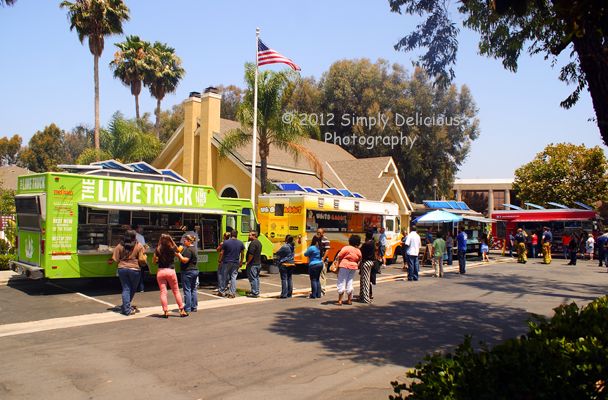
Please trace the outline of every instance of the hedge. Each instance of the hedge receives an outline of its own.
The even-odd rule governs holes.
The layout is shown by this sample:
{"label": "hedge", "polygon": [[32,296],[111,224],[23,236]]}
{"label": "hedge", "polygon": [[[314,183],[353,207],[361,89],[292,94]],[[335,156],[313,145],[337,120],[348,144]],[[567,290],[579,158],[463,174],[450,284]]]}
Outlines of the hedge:
{"label": "hedge", "polygon": [[10,255],[0,255],[0,270],[9,270],[10,268],[9,261],[14,259],[14,256]]}
{"label": "hedge", "polygon": [[395,395],[388,396],[391,400],[404,399],[443,399],[447,400],[492,399],[608,399],[608,389],[605,384],[608,377],[608,296],[603,296],[581,308],[574,303],[554,308],[555,314],[550,320],[537,316],[529,324],[529,333],[518,338],[508,340],[491,348],[483,343],[477,351],[471,344],[471,337],[466,337],[464,343],[458,346],[454,354],[439,354],[427,355],[424,360],[407,373],[407,377],[412,378],[411,383],[391,382]]}

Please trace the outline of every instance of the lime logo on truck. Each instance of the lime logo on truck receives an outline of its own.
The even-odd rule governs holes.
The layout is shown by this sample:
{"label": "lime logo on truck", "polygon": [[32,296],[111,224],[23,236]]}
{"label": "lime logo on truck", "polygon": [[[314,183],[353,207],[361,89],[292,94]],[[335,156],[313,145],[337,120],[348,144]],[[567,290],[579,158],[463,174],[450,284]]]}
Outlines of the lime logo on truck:
{"label": "lime logo on truck", "polygon": [[205,188],[196,188],[185,186],[131,181],[84,179],[82,181],[82,200],[90,200],[108,203],[139,204],[154,204],[157,206],[201,206],[205,204],[207,200],[207,194]]}
{"label": "lime logo on truck", "polygon": [[25,253],[25,255],[27,259],[32,259],[34,252],[34,246],[33,239],[34,238],[30,237],[26,240]]}
{"label": "lime logo on truck", "polygon": [[38,176],[34,177],[19,177],[19,184],[18,191],[44,191],[46,188],[46,183],[45,176]]}

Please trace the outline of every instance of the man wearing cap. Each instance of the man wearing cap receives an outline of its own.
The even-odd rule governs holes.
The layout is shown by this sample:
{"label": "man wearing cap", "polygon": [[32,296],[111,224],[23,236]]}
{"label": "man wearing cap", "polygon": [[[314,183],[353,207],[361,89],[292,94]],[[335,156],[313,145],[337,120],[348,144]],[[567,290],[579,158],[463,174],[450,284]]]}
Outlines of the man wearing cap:
{"label": "man wearing cap", "polygon": [[238,271],[243,262],[245,246],[241,241],[237,239],[238,232],[233,229],[230,233],[230,239],[226,240],[222,243],[221,249],[219,257],[219,262],[226,274],[226,276],[230,278],[230,287],[226,289],[226,281],[222,279],[222,282],[218,283],[219,290],[218,295],[230,298],[234,298],[236,294],[236,280],[238,273]]}

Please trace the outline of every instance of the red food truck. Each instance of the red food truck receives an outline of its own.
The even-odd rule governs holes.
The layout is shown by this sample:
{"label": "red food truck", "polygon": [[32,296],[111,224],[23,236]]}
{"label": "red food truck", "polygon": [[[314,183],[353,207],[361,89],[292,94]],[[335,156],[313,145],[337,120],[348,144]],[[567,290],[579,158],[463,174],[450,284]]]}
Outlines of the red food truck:
{"label": "red food truck", "polygon": [[497,220],[492,229],[492,234],[495,240],[504,245],[510,234],[514,234],[518,228],[522,228],[530,235],[537,233],[540,243],[544,226],[550,227],[553,235],[552,252],[562,252],[568,240],[573,234],[591,233],[595,235],[602,229],[600,215],[590,208],[588,209],[570,208],[534,209],[496,210],[491,213],[491,218]]}

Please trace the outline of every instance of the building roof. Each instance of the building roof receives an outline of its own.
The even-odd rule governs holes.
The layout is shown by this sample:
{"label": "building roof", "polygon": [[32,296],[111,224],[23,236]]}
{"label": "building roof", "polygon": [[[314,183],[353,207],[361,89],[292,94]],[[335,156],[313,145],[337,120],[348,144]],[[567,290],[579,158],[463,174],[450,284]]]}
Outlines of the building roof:
{"label": "building roof", "polygon": [[509,184],[513,184],[515,178],[490,178],[486,179],[472,178],[467,178],[465,179],[455,179],[454,182],[455,185],[461,184],[464,185],[482,185]]}
{"label": "building roof", "polygon": [[384,194],[393,177],[389,175],[382,175],[392,157],[375,157],[373,158],[358,159],[339,161],[333,161],[328,163],[333,173],[338,177],[341,182],[341,187],[345,187],[352,191],[360,193],[366,198],[372,200],[381,201]]}
{"label": "building roof", "polygon": [[26,168],[24,168],[14,165],[8,165],[4,166],[0,166],[0,186],[4,189],[8,189],[17,190],[17,180],[18,176],[23,175],[32,174],[33,172]]}
{"label": "building roof", "polygon": [[[339,146],[331,143],[307,138],[300,143],[314,154],[323,164],[325,170],[325,162],[344,160],[356,160],[356,158]],[[306,158],[302,156],[295,160],[290,153],[271,144],[268,160],[269,165],[301,170],[312,170],[310,164]],[[230,130],[236,129],[240,128],[240,124],[235,121],[224,119],[220,119],[220,132],[215,135],[220,142]],[[235,150],[241,160],[250,163],[251,161],[251,145],[239,147]]]}

